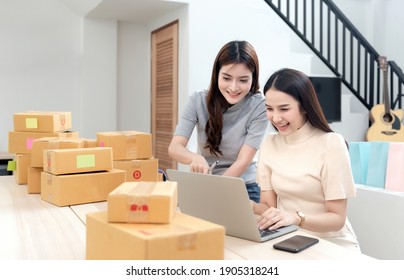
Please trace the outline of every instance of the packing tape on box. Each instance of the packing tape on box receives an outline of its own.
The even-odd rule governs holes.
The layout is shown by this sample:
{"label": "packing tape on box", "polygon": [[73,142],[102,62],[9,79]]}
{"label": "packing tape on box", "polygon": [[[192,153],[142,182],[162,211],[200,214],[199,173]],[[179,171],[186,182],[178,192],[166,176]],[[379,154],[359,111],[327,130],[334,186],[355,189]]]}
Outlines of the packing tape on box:
{"label": "packing tape on box", "polygon": [[138,151],[139,147],[137,145],[137,140],[135,136],[131,135],[126,138],[127,149],[126,150],[126,158],[138,158]]}
{"label": "packing tape on box", "polygon": [[47,181],[47,185],[52,186],[52,180],[53,176],[50,174],[46,174],[47,176],[46,175],[47,179],[46,177]]}
{"label": "packing tape on box", "polygon": [[132,160],[130,163],[130,167],[133,168],[141,168],[142,164],[142,161],[140,160]]}
{"label": "packing tape on box", "polygon": [[49,150],[46,152],[47,160],[47,164],[46,168],[45,165],[43,168],[48,172],[52,171],[51,170],[51,164],[52,166],[51,157],[51,150]]}
{"label": "packing tape on box", "polygon": [[128,136],[133,135],[131,134],[134,134],[129,131],[117,131],[116,133],[119,135]]}
{"label": "packing tape on box", "polygon": [[126,158],[138,158],[139,156],[138,157],[138,152],[137,148],[135,149],[128,149],[126,152]]}
{"label": "packing tape on box", "polygon": [[150,206],[149,200],[151,194],[155,188],[156,184],[152,182],[146,183],[148,182],[143,182],[134,186],[132,190],[130,190],[130,194],[127,199],[128,215],[128,222],[149,222],[149,204]]}
{"label": "packing tape on box", "polygon": [[[197,231],[184,226],[176,225],[172,225],[173,228],[175,232],[175,234],[177,241],[177,249],[180,250],[196,250],[197,246]],[[138,232],[148,236],[153,235],[153,232],[143,229],[138,231]]]}
{"label": "packing tape on box", "polygon": [[56,139],[54,140],[50,140],[49,143],[49,149],[59,149],[60,147],[60,140]]}
{"label": "packing tape on box", "polygon": [[138,151],[139,147],[137,145],[137,137],[141,137],[138,135],[136,135],[131,132],[129,132],[123,131],[122,133],[126,138],[126,146],[127,144],[126,153],[126,158],[138,158]]}
{"label": "packing tape on box", "polygon": [[66,122],[66,115],[64,114],[59,114],[59,121],[62,129],[63,127],[64,129]]}
{"label": "packing tape on box", "polygon": [[196,249],[197,241],[197,235],[196,231],[186,227],[178,225],[175,225],[175,226],[177,233],[177,248],[180,250],[194,250]]}

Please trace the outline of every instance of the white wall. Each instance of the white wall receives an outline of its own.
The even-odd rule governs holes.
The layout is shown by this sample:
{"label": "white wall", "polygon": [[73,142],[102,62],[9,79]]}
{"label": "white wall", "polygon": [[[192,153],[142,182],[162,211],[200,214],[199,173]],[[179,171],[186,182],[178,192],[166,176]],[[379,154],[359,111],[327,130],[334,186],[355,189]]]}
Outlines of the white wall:
{"label": "white wall", "polygon": [[192,31],[190,34],[190,91],[205,89],[208,87],[212,68],[215,57],[220,48],[226,43],[231,40],[247,40],[254,46],[258,54],[260,61],[260,83],[261,89],[272,72],[282,67],[292,67],[301,69],[307,71],[310,69],[309,60],[295,60],[295,54],[290,52],[290,30],[264,1],[259,0],[245,1],[240,0],[232,1],[232,9],[229,8],[228,1],[224,0],[215,1],[215,9],[210,9],[206,2],[202,1],[191,1],[189,16]]}
{"label": "white wall", "polygon": [[393,60],[403,68],[404,62],[404,54],[401,47],[404,45],[404,38],[403,34],[404,20],[403,14],[404,8],[404,1],[400,0],[334,0],[335,3],[369,42],[370,42],[379,54],[387,56],[388,60]]}
{"label": "white wall", "polygon": [[96,138],[96,133],[104,131],[115,131],[117,126],[117,28],[117,22],[109,20],[94,20],[84,19],[82,29],[83,36],[82,41],[83,48],[81,62],[82,60],[81,75],[80,79],[81,85],[79,92],[81,98],[79,102],[80,108],[79,118],[75,124],[79,128],[80,136],[87,138]]}
{"label": "white wall", "polygon": [[0,84],[1,99],[0,106],[0,151],[8,151],[8,132],[13,129],[13,113],[31,110],[58,111],[71,111],[73,120],[73,130],[79,131],[81,136],[94,139],[96,131],[116,130],[117,92],[116,83],[117,75],[116,63],[117,57],[117,21],[102,21],[86,20],[74,13],[60,1],[48,0],[1,0],[0,19]]}
{"label": "white wall", "polygon": [[[385,41],[385,53],[389,59],[393,60],[404,70],[404,52],[402,51],[404,44],[404,36],[403,32],[404,26],[404,18],[403,14],[404,8],[404,1],[400,0],[387,0],[388,5],[386,8],[386,23],[383,30],[381,35],[386,34]],[[382,36],[381,40],[384,38]]]}
{"label": "white wall", "polygon": [[118,95],[117,130],[134,130],[146,132],[150,132],[150,104],[151,100],[150,93],[150,75],[151,71],[150,64],[150,33],[145,26],[129,22],[119,22],[118,27],[118,87]]}
{"label": "white wall", "polygon": [[[151,132],[151,79],[150,75],[151,71],[150,59],[151,53],[151,33],[155,30],[174,21],[179,20],[179,59],[179,92],[187,92],[189,63],[188,65],[188,13],[186,5],[185,7],[177,10],[147,24],[141,24],[129,22],[118,22],[118,79],[117,83],[118,93],[117,129],[122,130],[135,130],[147,132]],[[179,100],[180,104],[183,101]]]}
{"label": "white wall", "polygon": [[58,1],[50,0],[0,0],[0,7],[0,112],[0,151],[8,151],[8,131],[13,130],[13,113],[28,110],[47,110],[72,111],[73,123],[76,124],[79,113],[80,97],[79,93],[80,83],[81,51],[81,19],[69,9]]}
{"label": "white wall", "polygon": [[[220,47],[229,40],[241,39],[250,41],[256,49],[260,58],[261,76],[260,80],[261,88],[272,72],[282,67],[294,67],[310,74],[311,55],[291,52],[295,43],[290,31],[263,0],[234,0],[230,6],[227,0],[179,1],[191,4],[145,25],[113,20],[95,20],[84,18],[86,10],[93,9],[102,0],[85,0],[85,7],[72,9],[71,5],[80,5],[82,1],[64,0],[0,0],[0,94],[0,151],[7,151],[7,132],[13,129],[12,116],[14,112],[30,110],[61,110],[71,111],[73,116],[73,129],[79,131],[83,137],[93,138],[96,132],[119,129],[150,131],[150,32],[174,20],[179,20],[180,25],[179,88],[179,112],[181,112],[186,98],[193,91],[208,88],[213,60]],[[401,33],[404,18],[399,14],[403,9],[404,2],[399,0],[337,0],[335,1],[371,43],[380,46],[380,52],[404,66],[404,56],[399,46],[403,45]],[[372,15],[357,12],[369,8],[373,11]],[[377,18],[378,12],[383,12],[383,6],[388,16],[382,14]],[[386,44],[380,44],[379,38],[385,39]]]}

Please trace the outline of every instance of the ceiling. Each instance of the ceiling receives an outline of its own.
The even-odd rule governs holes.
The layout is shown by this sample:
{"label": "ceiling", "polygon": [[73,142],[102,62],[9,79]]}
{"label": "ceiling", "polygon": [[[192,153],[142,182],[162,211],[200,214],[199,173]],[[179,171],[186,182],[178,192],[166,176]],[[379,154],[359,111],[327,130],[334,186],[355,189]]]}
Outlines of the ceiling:
{"label": "ceiling", "polygon": [[161,0],[102,0],[98,6],[97,6],[86,15],[87,18],[96,19],[116,20],[121,21],[129,21],[137,23],[147,23],[165,15],[186,5],[185,3],[174,2]]}

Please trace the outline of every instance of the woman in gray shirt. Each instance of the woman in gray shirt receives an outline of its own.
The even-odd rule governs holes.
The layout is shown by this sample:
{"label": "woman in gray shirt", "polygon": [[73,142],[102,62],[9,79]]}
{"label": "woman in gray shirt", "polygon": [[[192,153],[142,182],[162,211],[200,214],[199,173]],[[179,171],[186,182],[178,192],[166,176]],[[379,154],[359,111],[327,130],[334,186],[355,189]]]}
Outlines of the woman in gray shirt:
{"label": "woman in gray shirt", "polygon": [[[217,55],[213,67],[210,86],[207,91],[196,92],[190,95],[182,112],[169,148],[169,154],[171,158],[183,164],[190,164],[190,172],[209,173],[209,168],[214,162],[219,161],[212,174],[244,178],[245,183],[251,200],[259,202],[260,190],[256,182],[256,166],[255,155],[264,136],[268,124],[265,111],[265,100],[263,95],[259,90],[259,66],[257,54],[251,44],[245,41],[231,41],[223,46]],[[197,131],[197,153],[190,151],[187,146],[195,126]]]}

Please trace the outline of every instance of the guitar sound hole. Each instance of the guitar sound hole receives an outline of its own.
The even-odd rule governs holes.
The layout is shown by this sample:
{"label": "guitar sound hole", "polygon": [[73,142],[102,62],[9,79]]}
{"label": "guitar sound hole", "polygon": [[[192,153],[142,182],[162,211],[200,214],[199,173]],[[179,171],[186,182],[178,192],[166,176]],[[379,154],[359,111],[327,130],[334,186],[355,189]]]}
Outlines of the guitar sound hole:
{"label": "guitar sound hole", "polygon": [[384,121],[389,123],[392,122],[393,118],[391,114],[385,114],[384,113],[383,118]]}
{"label": "guitar sound hole", "polygon": [[389,136],[394,135],[398,132],[392,131],[382,131],[382,133]]}

